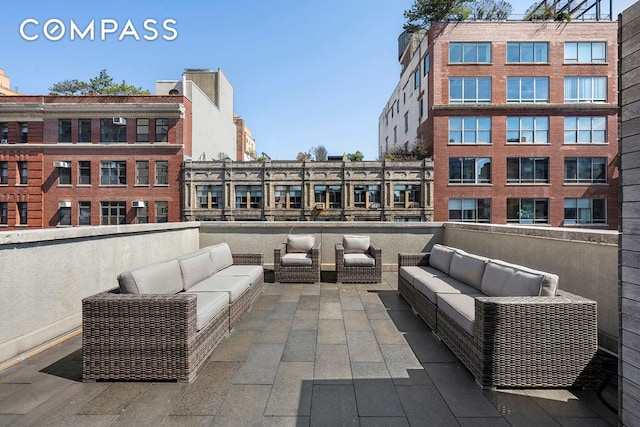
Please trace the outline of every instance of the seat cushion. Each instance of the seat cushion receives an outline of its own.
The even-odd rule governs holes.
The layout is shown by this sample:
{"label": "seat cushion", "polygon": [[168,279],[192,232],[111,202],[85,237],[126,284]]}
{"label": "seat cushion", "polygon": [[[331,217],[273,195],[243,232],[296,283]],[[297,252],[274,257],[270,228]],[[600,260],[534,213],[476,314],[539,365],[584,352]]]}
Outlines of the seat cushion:
{"label": "seat cushion", "polygon": [[193,253],[178,259],[181,270],[184,290],[188,289],[206,278],[214,274],[214,265],[211,259],[209,250],[204,250]]}
{"label": "seat cushion", "polygon": [[305,253],[288,253],[281,258],[281,264],[284,266],[312,266],[312,258],[311,254]]}
{"label": "seat cushion", "polygon": [[221,277],[230,276],[245,276],[249,277],[251,284],[255,283],[259,277],[263,275],[263,267],[259,265],[233,265],[215,273]]}
{"label": "seat cushion", "polygon": [[437,304],[437,295],[441,293],[466,294],[477,294],[478,290],[451,277],[432,267],[418,267],[421,271],[415,272],[413,284],[415,288],[429,299],[432,303]]}
{"label": "seat cushion", "polygon": [[232,265],[233,265],[233,259],[231,250],[227,243],[222,243],[209,247],[210,254],[214,267],[214,273]]}
{"label": "seat cushion", "polygon": [[350,267],[375,267],[375,258],[367,254],[363,253],[344,253],[344,265]]}
{"label": "seat cushion", "polygon": [[475,315],[475,296],[485,296],[482,294],[478,293],[476,294],[438,294],[438,310],[447,315],[451,320],[457,324],[472,336],[474,335]]}
{"label": "seat cushion", "polygon": [[195,285],[188,290],[187,293],[212,292],[227,292],[229,295],[229,301],[232,302],[236,301],[250,286],[251,282],[249,276],[220,276],[216,274],[211,277]]}
{"label": "seat cushion", "polygon": [[229,292],[197,292],[197,316],[196,329],[200,330],[212,319],[224,309],[229,303]]}
{"label": "seat cushion", "polygon": [[543,284],[545,277],[544,273],[523,269],[521,266],[490,260],[487,264],[482,281],[482,290],[486,295],[493,296],[540,296],[542,292]]}
{"label": "seat cushion", "polygon": [[438,269],[447,275],[450,274],[450,267],[452,259],[454,253],[454,249],[440,244],[435,244],[432,248],[430,253],[429,260],[429,264],[430,266]]}
{"label": "seat cushion", "polygon": [[287,253],[306,253],[310,251],[313,247],[315,243],[315,235],[288,235],[286,244],[287,246]]}
{"label": "seat cushion", "polygon": [[485,267],[488,258],[483,257],[456,250],[452,257],[450,269],[450,276],[458,280],[479,290],[480,290]]}
{"label": "seat cushion", "polygon": [[363,254],[369,251],[370,244],[370,237],[368,236],[348,235],[344,235],[342,239],[345,254]]}
{"label": "seat cushion", "polygon": [[132,294],[173,294],[183,290],[182,276],[180,266],[177,259],[174,259],[147,265],[136,269],[123,272],[118,275],[118,280],[121,292]]}

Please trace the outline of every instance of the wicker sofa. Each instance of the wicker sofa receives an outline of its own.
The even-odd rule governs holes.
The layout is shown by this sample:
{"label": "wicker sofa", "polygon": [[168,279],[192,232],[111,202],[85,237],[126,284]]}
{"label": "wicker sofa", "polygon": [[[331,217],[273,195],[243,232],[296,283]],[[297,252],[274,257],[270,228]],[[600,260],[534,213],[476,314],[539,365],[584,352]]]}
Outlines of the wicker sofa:
{"label": "wicker sofa", "polygon": [[596,379],[595,354],[597,350],[597,331],[596,302],[582,297],[558,290],[558,276],[497,260],[489,259],[441,245],[434,245],[430,253],[412,254],[398,254],[398,291],[431,329],[453,352],[473,374],[478,384],[483,388],[514,387],[592,387]]}
{"label": "wicker sofa", "polygon": [[183,382],[191,381],[217,344],[222,340],[250,308],[261,292],[264,282],[262,254],[232,254],[228,245],[224,243],[196,251],[174,259],[166,260],[125,271],[118,275],[119,288],[82,299],[83,328],[83,380],[175,380]]}

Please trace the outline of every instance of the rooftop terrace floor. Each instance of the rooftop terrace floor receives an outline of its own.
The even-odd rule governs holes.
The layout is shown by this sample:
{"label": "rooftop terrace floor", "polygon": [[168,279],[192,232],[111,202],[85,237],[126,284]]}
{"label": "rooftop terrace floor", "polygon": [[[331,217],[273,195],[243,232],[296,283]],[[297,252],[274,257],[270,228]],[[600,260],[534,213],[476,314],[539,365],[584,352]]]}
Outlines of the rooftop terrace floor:
{"label": "rooftop terrace floor", "polygon": [[567,390],[480,390],[469,372],[411,311],[408,305],[397,293],[397,273],[383,273],[383,283],[374,285],[298,284],[266,283],[263,294],[246,317],[217,348],[192,383],[118,382],[81,383],[81,339],[79,335],[7,369],[0,373],[0,426],[210,426],[298,426],[317,425],[406,426],[410,425],[455,426],[605,426],[617,424],[617,415],[602,402],[616,407],[616,388],[605,387],[602,400],[595,391]]}

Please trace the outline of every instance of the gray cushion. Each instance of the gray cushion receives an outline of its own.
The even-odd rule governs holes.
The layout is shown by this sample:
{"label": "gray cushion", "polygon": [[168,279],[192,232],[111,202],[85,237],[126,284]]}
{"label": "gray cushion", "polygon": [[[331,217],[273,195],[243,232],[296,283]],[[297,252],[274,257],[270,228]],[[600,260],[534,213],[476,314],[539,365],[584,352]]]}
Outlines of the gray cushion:
{"label": "gray cushion", "polygon": [[200,251],[194,254],[179,258],[179,262],[182,274],[184,290],[188,289],[197,283],[214,274],[214,265],[211,260],[210,251],[206,250],[204,251]]}
{"label": "gray cushion", "polygon": [[370,236],[344,235],[342,239],[343,240],[344,254],[363,254],[367,252],[370,246]]}
{"label": "gray cushion", "polygon": [[465,330],[469,335],[474,336],[475,312],[475,296],[484,296],[481,294],[472,295],[466,294],[438,294],[438,310],[445,314],[453,321]]}
{"label": "gray cushion", "polygon": [[216,276],[222,276],[220,277],[231,276],[248,276],[252,284],[256,282],[259,277],[263,275],[263,267],[259,265],[232,265],[216,273]]}
{"label": "gray cushion", "polygon": [[452,257],[450,269],[450,276],[479,290],[481,289],[481,283],[486,263],[489,259],[483,257],[456,250]]}
{"label": "gray cushion", "polygon": [[207,325],[207,323],[222,311],[229,303],[229,292],[202,292],[200,293],[195,293],[197,296],[197,314],[196,329],[200,330]]}
{"label": "gray cushion", "polygon": [[543,276],[543,280],[541,285],[540,296],[555,296],[558,288],[559,279],[558,275],[542,271],[529,268],[525,266],[510,263],[500,260],[491,260],[493,263],[506,266],[510,266],[524,272],[541,275]]}
{"label": "gray cushion", "polygon": [[281,264],[284,266],[312,266],[312,258],[311,254],[305,253],[288,253],[281,258]]}
{"label": "gray cushion", "polygon": [[233,265],[233,259],[231,251],[227,243],[223,243],[209,247],[210,254],[214,267],[214,272],[220,271],[222,269]]}
{"label": "gray cushion", "polygon": [[375,258],[367,254],[363,253],[344,253],[344,265],[350,267],[356,266],[361,267],[368,266],[366,267],[371,267],[375,266]]}
{"label": "gray cushion", "polygon": [[229,301],[233,302],[239,298],[250,286],[251,282],[249,276],[219,276],[217,274],[195,285],[187,291],[187,293],[212,292],[228,292],[229,296]]}
{"label": "gray cushion", "polygon": [[520,266],[510,265],[492,260],[487,263],[482,282],[482,290],[486,295],[493,296],[539,296],[541,293],[543,280],[545,278],[543,274],[523,270]]}
{"label": "gray cushion", "polygon": [[446,274],[450,274],[450,267],[452,259],[454,253],[454,249],[449,247],[437,244],[432,247],[429,258],[429,264],[430,266],[438,269]]}
{"label": "gray cushion", "polygon": [[437,295],[441,293],[451,293],[458,294],[462,293],[469,294],[477,294],[478,290],[455,279],[445,274],[439,270],[431,267],[416,267],[417,271],[413,271],[413,284],[415,288],[429,299],[432,303],[437,304]]}
{"label": "gray cushion", "polygon": [[287,253],[306,253],[311,250],[315,243],[315,235],[287,235]]}
{"label": "gray cushion", "polygon": [[179,263],[177,259],[156,263],[141,267],[129,272],[124,272],[119,275],[118,279],[122,293],[153,294],[173,294],[183,290],[182,277]]}

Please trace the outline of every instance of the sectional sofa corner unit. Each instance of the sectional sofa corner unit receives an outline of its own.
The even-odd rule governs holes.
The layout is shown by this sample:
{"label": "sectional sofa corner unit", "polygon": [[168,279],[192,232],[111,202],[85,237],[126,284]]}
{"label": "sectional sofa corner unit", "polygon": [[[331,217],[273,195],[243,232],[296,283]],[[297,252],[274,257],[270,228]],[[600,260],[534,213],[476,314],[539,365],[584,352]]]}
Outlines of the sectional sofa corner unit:
{"label": "sectional sofa corner unit", "polygon": [[595,301],[557,289],[559,276],[498,260],[489,259],[441,245],[434,245],[430,253],[398,255],[398,290],[415,311],[473,374],[481,388],[518,387],[594,387],[597,380],[597,368],[594,357],[597,350],[597,306]]}

